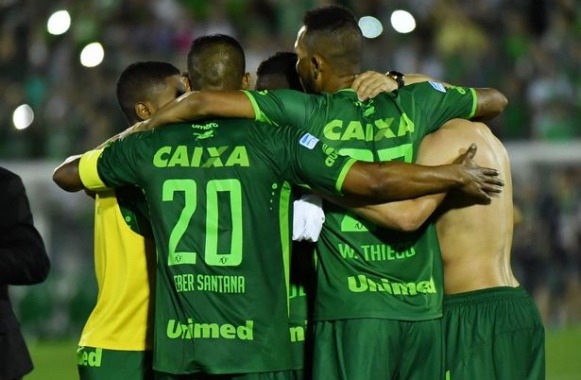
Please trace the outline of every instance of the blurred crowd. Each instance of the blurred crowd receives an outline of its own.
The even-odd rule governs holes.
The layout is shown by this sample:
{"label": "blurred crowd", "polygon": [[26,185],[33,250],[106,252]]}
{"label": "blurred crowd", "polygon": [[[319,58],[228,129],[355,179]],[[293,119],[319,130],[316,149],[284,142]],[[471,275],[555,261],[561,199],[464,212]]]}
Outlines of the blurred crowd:
{"label": "blurred crowd", "polygon": [[534,297],[547,327],[554,327],[581,322],[581,192],[581,163],[573,165],[559,165],[541,164],[528,167],[516,167],[523,170],[513,170],[514,198],[517,207],[512,256],[513,266],[517,279]]}
{"label": "blurred crowd", "polygon": [[[0,0],[0,160],[60,160],[98,145],[106,138],[126,127],[113,93],[117,77],[126,65],[139,60],[164,60],[185,70],[186,54],[193,39],[203,34],[223,33],[235,36],[246,50],[248,71],[254,73],[260,61],[279,50],[291,50],[305,10],[328,3],[348,5],[358,16],[371,15],[382,21],[384,31],[378,38],[366,40],[365,69],[420,72],[451,83],[480,87],[495,87],[506,94],[510,103],[503,115],[489,124],[504,142],[523,141],[563,142],[581,137],[581,130],[575,123],[581,116],[581,0],[345,0],[341,1],[301,0],[64,0],[57,1]],[[515,228],[514,259],[518,277],[535,297],[548,324],[555,325],[581,321],[580,289],[581,255],[581,166],[580,162],[570,167],[535,166],[524,173],[515,170],[515,201],[519,208],[519,223]],[[74,252],[68,256],[52,257],[57,271],[78,274],[53,280],[46,294],[30,292],[20,298],[24,323],[35,324],[42,330],[57,331],[64,321],[82,321],[92,305],[96,289],[85,279],[91,269],[92,233],[92,210],[90,200],[41,187],[50,201],[44,204],[51,237],[49,251]],[[82,67],[78,55],[86,43],[100,41],[105,49],[104,63],[94,68]],[[60,36],[50,35],[46,29],[47,19],[54,11],[68,9],[72,19],[71,30]],[[390,24],[391,13],[397,9],[407,10],[416,18],[417,28],[409,34],[397,34]],[[12,111],[22,103],[28,103],[36,114],[32,125],[24,130],[13,129]],[[61,306],[54,302],[55,295],[61,295]]]}
{"label": "blurred crowd", "polygon": [[[185,69],[185,56],[192,39],[200,35],[219,32],[233,35],[241,41],[248,57],[247,70],[253,73],[259,62],[276,50],[291,50],[304,10],[333,1],[315,0],[64,0],[60,1],[2,0],[0,4],[0,158],[58,158],[94,146],[113,132],[125,126],[114,98],[114,83],[121,70],[132,61],[150,59],[165,60]],[[358,16],[371,15],[383,22],[384,32],[377,38],[368,40],[366,51],[366,67],[381,70],[395,69],[404,72],[421,72],[449,82],[474,86],[492,86],[501,90],[509,97],[510,105],[502,117],[493,123],[496,133],[504,139],[562,140],[579,136],[574,122],[581,114],[581,42],[581,2],[573,0],[361,0],[334,1],[349,6]],[[79,64],[79,53],[84,44],[100,41],[106,50],[102,65],[90,69]],[[49,35],[45,27],[48,18],[55,10],[68,9],[73,23],[67,33],[57,36]],[[397,9],[406,9],[416,18],[417,28],[409,34],[397,34],[390,24],[391,12]],[[27,102],[36,113],[32,127],[22,132],[12,128],[11,115],[15,107]]]}

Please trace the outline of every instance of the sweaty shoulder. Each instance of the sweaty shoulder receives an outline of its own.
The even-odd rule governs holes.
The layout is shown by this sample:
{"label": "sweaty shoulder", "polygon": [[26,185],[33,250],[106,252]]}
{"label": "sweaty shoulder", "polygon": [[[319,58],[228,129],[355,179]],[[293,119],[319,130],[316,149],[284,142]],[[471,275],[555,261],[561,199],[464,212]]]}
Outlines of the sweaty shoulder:
{"label": "sweaty shoulder", "polygon": [[507,155],[505,148],[491,131],[488,126],[482,123],[459,119],[454,119],[445,123],[441,128],[434,132],[427,135],[423,140],[421,145],[420,152],[428,153],[431,157],[438,156],[440,159],[438,163],[449,162],[461,153],[465,152],[469,145],[473,143],[477,144],[478,149],[475,158],[476,162],[490,162],[493,156],[500,154]]}

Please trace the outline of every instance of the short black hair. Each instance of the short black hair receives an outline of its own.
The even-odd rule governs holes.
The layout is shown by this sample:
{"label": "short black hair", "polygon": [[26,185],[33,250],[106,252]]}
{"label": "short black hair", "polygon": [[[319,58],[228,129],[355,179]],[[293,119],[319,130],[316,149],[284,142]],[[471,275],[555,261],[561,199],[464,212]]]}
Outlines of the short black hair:
{"label": "short black hair", "polygon": [[275,53],[259,64],[256,74],[257,76],[257,90],[264,89],[258,86],[258,81],[267,76],[274,76],[281,77],[281,81],[287,82],[285,88],[288,88],[299,91],[303,90],[298,74],[296,70],[297,55],[292,52],[281,51]]}
{"label": "short black hair", "polygon": [[338,5],[330,5],[313,9],[305,13],[303,19],[303,24],[306,28],[305,40],[305,44],[309,54],[320,54],[331,64],[337,68],[352,72],[358,73],[360,69],[363,51],[363,34],[353,13],[345,7]]}
{"label": "short black hair", "polygon": [[128,122],[132,124],[140,120],[135,110],[135,104],[144,100],[150,100],[155,94],[155,90],[161,86],[165,86],[165,80],[169,77],[175,75],[180,75],[180,70],[170,63],[157,61],[141,61],[128,65],[122,72],[117,80],[116,91],[117,100]]}
{"label": "short black hair", "polygon": [[245,54],[239,42],[234,38],[230,36],[222,34],[214,34],[200,37],[195,39],[192,43],[188,54],[187,61],[188,74],[192,90],[209,89],[228,89],[233,90],[240,89],[242,79],[245,73]]}

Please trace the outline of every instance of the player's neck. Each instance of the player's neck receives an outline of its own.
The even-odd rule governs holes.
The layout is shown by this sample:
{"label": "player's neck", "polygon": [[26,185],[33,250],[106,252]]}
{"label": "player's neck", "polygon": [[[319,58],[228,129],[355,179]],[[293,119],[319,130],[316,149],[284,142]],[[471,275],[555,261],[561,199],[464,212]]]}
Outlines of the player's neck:
{"label": "player's neck", "polygon": [[355,78],[355,75],[345,75],[343,76],[334,76],[324,83],[323,87],[321,91],[324,92],[333,93],[341,90],[350,88]]}

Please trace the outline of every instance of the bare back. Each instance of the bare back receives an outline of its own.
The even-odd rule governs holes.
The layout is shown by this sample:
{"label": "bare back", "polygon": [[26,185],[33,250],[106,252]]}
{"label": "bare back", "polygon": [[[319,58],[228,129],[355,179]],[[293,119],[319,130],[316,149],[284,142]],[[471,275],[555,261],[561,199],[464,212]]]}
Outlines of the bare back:
{"label": "bare back", "polygon": [[441,129],[425,138],[420,149],[428,149],[433,157],[439,156],[439,160],[449,160],[472,143],[477,143],[478,149],[474,161],[479,165],[498,169],[505,184],[503,192],[492,200],[491,204],[466,206],[463,196],[455,193],[449,195],[440,207],[440,215],[436,223],[444,264],[445,293],[450,294],[500,286],[519,286],[510,267],[510,257],[513,232],[513,211],[512,186],[509,157],[502,143],[494,136],[486,125],[462,120],[452,120],[445,124]]}

